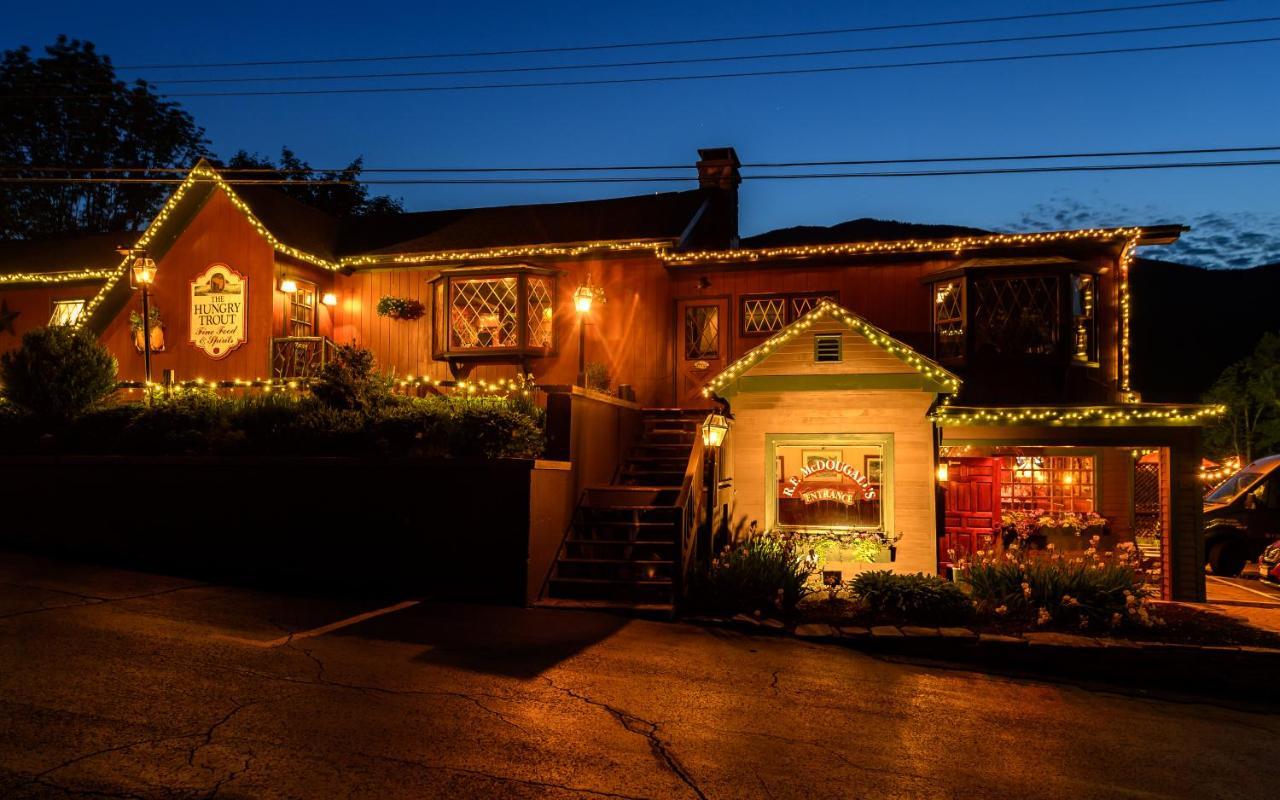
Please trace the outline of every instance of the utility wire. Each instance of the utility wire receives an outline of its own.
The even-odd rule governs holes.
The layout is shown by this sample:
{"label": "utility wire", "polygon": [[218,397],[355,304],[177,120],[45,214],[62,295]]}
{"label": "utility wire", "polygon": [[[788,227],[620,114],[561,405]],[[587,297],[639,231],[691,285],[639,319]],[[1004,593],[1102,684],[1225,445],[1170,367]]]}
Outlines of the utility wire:
{"label": "utility wire", "polygon": [[868,53],[1059,40],[1103,36],[1164,32],[1266,23],[1280,21],[1280,15],[1244,19],[1060,33],[865,47],[772,53],[616,62],[450,70],[283,76],[250,76],[246,77],[166,79],[147,81],[153,85],[179,85],[346,80],[420,77],[451,77],[490,74],[503,74],[625,68],[800,58]]}
{"label": "utility wire", "polygon": [[[741,168],[749,169],[906,164],[1072,159],[1265,152],[1280,151],[1280,144],[1253,146],[1184,148],[1177,149],[1108,151],[940,157],[742,163]],[[361,173],[474,173],[569,172],[605,172],[639,170],[644,171],[693,169],[691,164],[667,165],[557,166],[522,167],[361,167]],[[70,172],[93,173],[146,172],[187,174],[191,168],[156,166],[111,167],[39,166],[0,165],[0,172]],[[216,167],[222,174],[286,174],[309,175],[319,173],[341,173],[347,168],[282,169],[263,167]]]}
{"label": "utility wire", "polygon": [[[397,87],[375,87],[299,90],[226,91],[167,93],[168,98],[275,96],[425,93],[509,89],[620,85],[760,77],[846,73],[853,72],[985,63],[1019,62],[1035,60],[1129,54],[1147,52],[1166,52],[1280,42],[1280,36],[1245,39],[1152,46],[967,58],[882,64],[874,64],[668,76],[593,79],[541,82],[476,84],[445,86]],[[63,99],[107,99],[102,95],[8,95],[0,97],[4,100]]]}
{"label": "utility wire", "polygon": [[[804,180],[827,179],[933,177],[1054,173],[1274,166],[1280,165],[1280,159],[1255,160],[1093,165],[1069,165],[1038,167],[989,168],[942,170],[746,175],[743,180]],[[433,185],[472,184],[487,185],[633,183],[674,183],[695,181],[696,177],[680,176],[607,177],[500,178],[422,179],[374,179],[366,181],[320,180],[302,182],[279,179],[224,179],[227,184],[246,186],[273,186],[298,185],[315,186],[338,185]],[[175,178],[110,178],[0,177],[0,184],[181,184],[184,180]]]}
{"label": "utility wire", "polygon": [[576,52],[753,41],[928,28],[961,25],[1057,18],[1216,4],[1231,0],[1181,0],[1177,2],[1168,2],[1052,12],[896,24],[777,33],[640,42],[599,44],[541,48],[477,51],[460,51],[410,55],[339,57],[312,59],[267,60],[224,62],[143,64],[119,66],[118,70],[137,70],[240,67],[245,66],[270,66],[397,61]]}

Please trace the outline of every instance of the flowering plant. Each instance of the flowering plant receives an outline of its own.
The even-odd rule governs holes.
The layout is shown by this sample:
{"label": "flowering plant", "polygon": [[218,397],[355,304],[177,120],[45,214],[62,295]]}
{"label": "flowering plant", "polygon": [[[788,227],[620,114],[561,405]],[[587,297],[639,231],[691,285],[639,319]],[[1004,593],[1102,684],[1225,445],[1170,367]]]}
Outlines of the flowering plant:
{"label": "flowering plant", "polygon": [[746,536],[734,544],[727,545],[713,558],[710,570],[696,588],[696,601],[714,613],[741,613],[790,615],[799,601],[812,590],[806,584],[817,568],[818,556],[816,550],[805,548],[799,535],[788,532],[758,532],[754,521]]}
{"label": "flowering plant", "polygon": [[424,315],[426,310],[423,303],[415,299],[390,296],[383,296],[376,305],[376,313],[381,316],[410,321],[418,319]]}
{"label": "flowering plant", "polygon": [[1026,547],[1026,537],[1020,537],[999,553],[994,550],[978,551],[972,561],[961,561],[957,569],[958,579],[968,587],[975,607],[979,610],[1047,625],[1052,622],[1070,622],[1084,629],[1092,627],[1118,627],[1126,623],[1155,624],[1149,612],[1149,592],[1144,583],[1135,546],[1124,542],[1112,551],[1099,552],[1100,535],[1094,533],[1082,553],[1065,554],[1050,547],[1044,551],[1032,551]]}

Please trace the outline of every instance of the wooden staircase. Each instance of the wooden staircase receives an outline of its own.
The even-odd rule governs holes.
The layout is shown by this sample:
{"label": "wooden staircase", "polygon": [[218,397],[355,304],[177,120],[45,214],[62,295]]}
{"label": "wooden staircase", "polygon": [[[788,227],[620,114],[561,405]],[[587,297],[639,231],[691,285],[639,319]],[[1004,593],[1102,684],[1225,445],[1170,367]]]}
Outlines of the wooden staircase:
{"label": "wooden staircase", "polygon": [[642,430],[611,485],[586,489],[547,583],[541,605],[616,609],[640,613],[673,614],[680,578],[678,571],[684,560],[691,504],[689,500],[691,487],[685,486],[696,444],[700,455],[699,427],[707,412],[703,410],[647,409],[642,412]]}

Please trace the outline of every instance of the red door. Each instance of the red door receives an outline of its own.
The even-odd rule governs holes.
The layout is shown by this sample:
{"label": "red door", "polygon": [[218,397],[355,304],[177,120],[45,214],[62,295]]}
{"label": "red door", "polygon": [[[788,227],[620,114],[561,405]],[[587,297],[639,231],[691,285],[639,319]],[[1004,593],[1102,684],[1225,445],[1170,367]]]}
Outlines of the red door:
{"label": "red door", "polygon": [[729,363],[729,334],[732,329],[728,320],[729,306],[727,298],[677,300],[675,312],[675,366],[676,406],[684,408],[696,408],[713,405],[710,400],[702,396],[702,388],[707,381],[721,372]]}
{"label": "red door", "polygon": [[991,548],[999,532],[1001,521],[999,498],[999,463],[997,458],[977,457],[945,458],[948,463],[948,480],[944,485],[944,532],[939,541],[939,573],[943,574],[956,560],[969,557],[977,551]]}

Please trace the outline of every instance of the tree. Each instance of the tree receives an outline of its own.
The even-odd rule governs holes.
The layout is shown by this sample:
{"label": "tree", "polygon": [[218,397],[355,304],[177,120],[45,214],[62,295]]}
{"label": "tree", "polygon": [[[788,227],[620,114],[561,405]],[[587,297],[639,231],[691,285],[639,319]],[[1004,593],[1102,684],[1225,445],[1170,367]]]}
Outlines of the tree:
{"label": "tree", "polygon": [[1260,339],[1251,355],[1226,368],[1205,396],[1205,401],[1226,406],[1226,412],[1217,425],[1205,432],[1209,451],[1221,456],[1238,455],[1246,465],[1257,458],[1280,450],[1280,335],[1268,332]]}
{"label": "tree", "polygon": [[[0,167],[73,167],[65,172],[39,173],[47,177],[72,178],[103,177],[89,170],[96,167],[189,167],[208,152],[203,130],[178,104],[161,99],[144,80],[128,84],[117,79],[110,58],[97,53],[93,44],[60,36],[55,44],[45,48],[45,57],[33,58],[29,47],[5,51],[0,66],[0,96],[4,96],[4,111],[0,116]],[[43,184],[0,184],[0,238],[25,238],[77,230],[96,232],[138,228],[150,220],[173,188],[163,184]],[[31,177],[33,173],[16,171],[11,177]],[[144,173],[137,171],[124,175],[142,177]]]}
{"label": "tree", "polygon": [[117,361],[91,332],[66,326],[51,326],[25,332],[19,348],[0,355],[0,392],[4,399],[41,422],[58,426],[68,422],[99,403],[116,389]]}
{"label": "tree", "polygon": [[[287,147],[282,147],[279,166],[266,157],[240,150],[227,163],[222,173],[229,179],[264,179],[285,181],[284,185],[277,187],[286,194],[301,202],[340,218],[354,216],[376,216],[403,212],[402,201],[385,195],[370,197],[368,187],[358,181],[364,165],[362,157],[358,157],[341,170],[328,172],[316,171]],[[327,183],[331,181],[345,181],[345,184]]]}

